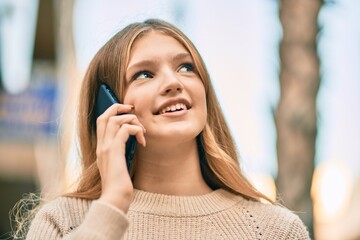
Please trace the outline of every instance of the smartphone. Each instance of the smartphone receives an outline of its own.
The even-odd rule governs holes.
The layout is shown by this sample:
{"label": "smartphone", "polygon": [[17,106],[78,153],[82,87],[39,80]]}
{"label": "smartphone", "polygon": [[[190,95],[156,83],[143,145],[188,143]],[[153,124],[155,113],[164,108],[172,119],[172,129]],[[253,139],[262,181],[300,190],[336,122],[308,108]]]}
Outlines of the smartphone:
{"label": "smartphone", "polygon": [[[104,83],[102,83],[99,88],[98,93],[96,98],[95,109],[95,128],[96,126],[96,119],[108,109],[112,104],[119,103],[118,99],[112,90]],[[131,135],[130,136],[126,144],[125,155],[128,171],[130,171],[132,165],[132,161],[135,153],[136,145],[136,141],[135,136]]]}

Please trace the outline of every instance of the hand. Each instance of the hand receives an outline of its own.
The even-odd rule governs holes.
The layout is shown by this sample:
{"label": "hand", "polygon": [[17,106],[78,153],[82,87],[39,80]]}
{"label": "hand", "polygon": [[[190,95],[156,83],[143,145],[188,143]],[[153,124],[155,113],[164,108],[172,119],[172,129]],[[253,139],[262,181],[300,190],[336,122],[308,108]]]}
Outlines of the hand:
{"label": "hand", "polygon": [[132,182],[126,165],[125,152],[126,143],[130,135],[134,135],[138,143],[144,146],[146,145],[144,134],[145,134],[145,129],[134,114],[129,114],[133,109],[133,105],[113,104],[97,119],[97,147],[96,151],[97,157],[97,161],[102,183],[102,192],[99,200],[112,204],[122,210],[126,213],[132,200],[133,188]]}

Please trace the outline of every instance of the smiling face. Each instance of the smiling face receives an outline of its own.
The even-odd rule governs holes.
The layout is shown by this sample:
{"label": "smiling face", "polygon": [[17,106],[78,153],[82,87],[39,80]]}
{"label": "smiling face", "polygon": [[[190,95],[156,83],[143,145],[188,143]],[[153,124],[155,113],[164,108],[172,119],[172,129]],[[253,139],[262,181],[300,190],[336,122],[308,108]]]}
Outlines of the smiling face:
{"label": "smiling face", "polygon": [[204,86],[195,69],[192,57],[185,47],[174,38],[158,31],[146,33],[136,40],[131,49],[129,63],[126,72],[126,92],[124,98],[124,103],[134,105],[135,107],[135,113],[139,120],[147,130],[146,137],[147,144],[156,144],[179,143],[187,141],[195,140],[196,136],[202,131],[206,123],[207,114],[206,105],[206,99]]}

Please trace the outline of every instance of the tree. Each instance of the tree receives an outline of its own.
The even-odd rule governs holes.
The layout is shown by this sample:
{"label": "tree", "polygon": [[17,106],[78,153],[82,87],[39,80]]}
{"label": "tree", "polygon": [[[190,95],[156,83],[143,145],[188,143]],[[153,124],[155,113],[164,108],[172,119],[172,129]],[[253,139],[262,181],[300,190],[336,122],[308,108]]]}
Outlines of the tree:
{"label": "tree", "polygon": [[280,58],[281,62],[280,81],[280,100],[275,115],[275,119],[277,131],[278,173],[277,182],[277,186],[279,195],[285,206],[299,214],[300,217],[309,229],[311,235],[313,236],[313,213],[310,192],[314,168],[315,148],[317,129],[317,117],[316,100],[318,89],[320,84],[319,67],[319,60],[317,54],[317,42],[316,40],[319,29],[317,23],[318,14],[322,4],[322,0],[281,0],[279,14],[283,29],[283,36],[280,46]]}

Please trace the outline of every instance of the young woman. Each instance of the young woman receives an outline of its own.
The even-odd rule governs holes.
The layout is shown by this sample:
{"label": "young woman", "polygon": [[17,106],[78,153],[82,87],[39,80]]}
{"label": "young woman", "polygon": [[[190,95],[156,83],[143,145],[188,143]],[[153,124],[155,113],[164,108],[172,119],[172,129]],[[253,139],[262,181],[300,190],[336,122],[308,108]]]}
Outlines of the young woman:
{"label": "young woman", "polygon": [[[154,19],[139,23],[131,24],[117,34],[102,47],[92,61],[84,78],[81,93],[79,111],[79,135],[83,171],[76,191],[59,198],[43,206],[36,215],[27,234],[27,239],[309,239],[308,232],[298,217],[282,207],[261,203],[260,199],[271,201],[253,187],[241,172],[235,146],[218,103],[203,61],[191,41],[178,29],[169,23]],[[122,104],[114,104],[96,119],[94,110],[98,89],[103,82],[108,85],[117,96]],[[126,168],[125,145],[131,135],[135,136],[137,144],[130,171]]]}

